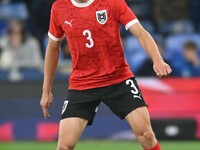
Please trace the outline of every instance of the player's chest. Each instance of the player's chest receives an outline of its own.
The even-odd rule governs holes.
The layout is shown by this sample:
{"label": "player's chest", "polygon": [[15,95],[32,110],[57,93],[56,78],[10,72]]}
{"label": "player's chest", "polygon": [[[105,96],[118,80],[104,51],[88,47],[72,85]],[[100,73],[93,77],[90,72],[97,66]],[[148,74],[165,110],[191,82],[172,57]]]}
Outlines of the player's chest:
{"label": "player's chest", "polygon": [[88,7],[88,8],[81,9],[79,8],[71,10],[67,10],[63,12],[60,12],[59,16],[61,16],[60,19],[62,29],[68,37],[78,36],[79,35],[84,34],[84,31],[87,30],[91,31],[93,34],[97,34],[98,32],[98,30],[105,30],[114,23],[114,18],[110,8],[105,7],[97,8],[92,8]]}

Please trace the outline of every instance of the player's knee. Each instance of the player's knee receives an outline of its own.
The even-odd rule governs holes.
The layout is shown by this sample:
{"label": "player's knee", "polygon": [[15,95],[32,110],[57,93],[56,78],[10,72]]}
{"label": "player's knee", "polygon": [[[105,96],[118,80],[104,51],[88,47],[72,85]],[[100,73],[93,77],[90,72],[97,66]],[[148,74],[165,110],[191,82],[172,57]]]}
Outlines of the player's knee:
{"label": "player's knee", "polygon": [[154,141],[155,137],[154,133],[152,132],[154,131],[146,131],[144,132],[139,135],[140,136],[138,137],[144,141],[146,141],[151,142],[149,141]]}
{"label": "player's knee", "polygon": [[137,136],[138,141],[143,147],[147,148],[145,147],[154,147],[155,146],[157,142],[154,132],[151,130],[149,130],[147,131],[142,132],[138,135]]}
{"label": "player's knee", "polygon": [[75,144],[67,144],[63,145],[58,145],[57,150],[74,150],[75,146]]}
{"label": "player's knee", "polygon": [[148,141],[153,141],[155,138],[155,136],[153,132],[151,131],[147,131],[149,132],[145,132],[143,136],[144,139]]}

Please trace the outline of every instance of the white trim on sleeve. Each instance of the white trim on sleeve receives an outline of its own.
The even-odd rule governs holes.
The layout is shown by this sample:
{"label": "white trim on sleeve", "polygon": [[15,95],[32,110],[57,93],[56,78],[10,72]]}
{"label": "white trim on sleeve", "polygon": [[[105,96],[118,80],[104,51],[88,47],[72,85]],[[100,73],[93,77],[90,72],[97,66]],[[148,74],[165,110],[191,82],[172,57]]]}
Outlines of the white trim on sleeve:
{"label": "white trim on sleeve", "polygon": [[48,35],[52,40],[57,41],[62,41],[64,39],[64,35],[60,38],[58,38],[54,36],[49,32],[48,31]]}
{"label": "white trim on sleeve", "polygon": [[133,25],[139,22],[139,20],[137,19],[135,19],[131,21],[125,25],[126,30],[127,30]]}

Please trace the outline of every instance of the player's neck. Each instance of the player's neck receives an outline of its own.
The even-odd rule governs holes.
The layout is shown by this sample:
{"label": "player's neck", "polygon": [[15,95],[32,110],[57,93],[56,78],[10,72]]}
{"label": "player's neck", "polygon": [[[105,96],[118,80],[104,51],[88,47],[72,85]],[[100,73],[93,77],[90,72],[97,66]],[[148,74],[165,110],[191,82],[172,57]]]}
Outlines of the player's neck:
{"label": "player's neck", "polygon": [[90,0],[74,0],[78,3],[85,3]]}

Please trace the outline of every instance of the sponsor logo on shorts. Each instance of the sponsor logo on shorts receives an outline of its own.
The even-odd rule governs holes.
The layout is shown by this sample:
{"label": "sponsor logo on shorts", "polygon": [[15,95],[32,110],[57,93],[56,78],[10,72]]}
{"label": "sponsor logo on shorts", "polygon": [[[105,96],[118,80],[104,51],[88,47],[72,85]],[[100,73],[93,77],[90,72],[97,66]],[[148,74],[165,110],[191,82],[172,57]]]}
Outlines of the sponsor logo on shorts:
{"label": "sponsor logo on shorts", "polygon": [[98,110],[98,105],[95,110],[96,114]]}
{"label": "sponsor logo on shorts", "polygon": [[138,99],[142,100],[141,94],[137,95],[134,95],[134,98],[140,98]]}
{"label": "sponsor logo on shorts", "polygon": [[128,85],[132,88],[131,93],[133,94],[133,98],[140,98],[138,99],[142,100],[141,94],[140,94],[139,90],[132,79],[128,79],[127,81],[126,79],[126,85]]}
{"label": "sponsor logo on shorts", "polygon": [[64,100],[63,108],[62,109],[62,113],[61,113],[62,115],[65,111],[69,102],[67,99],[65,102]]}

